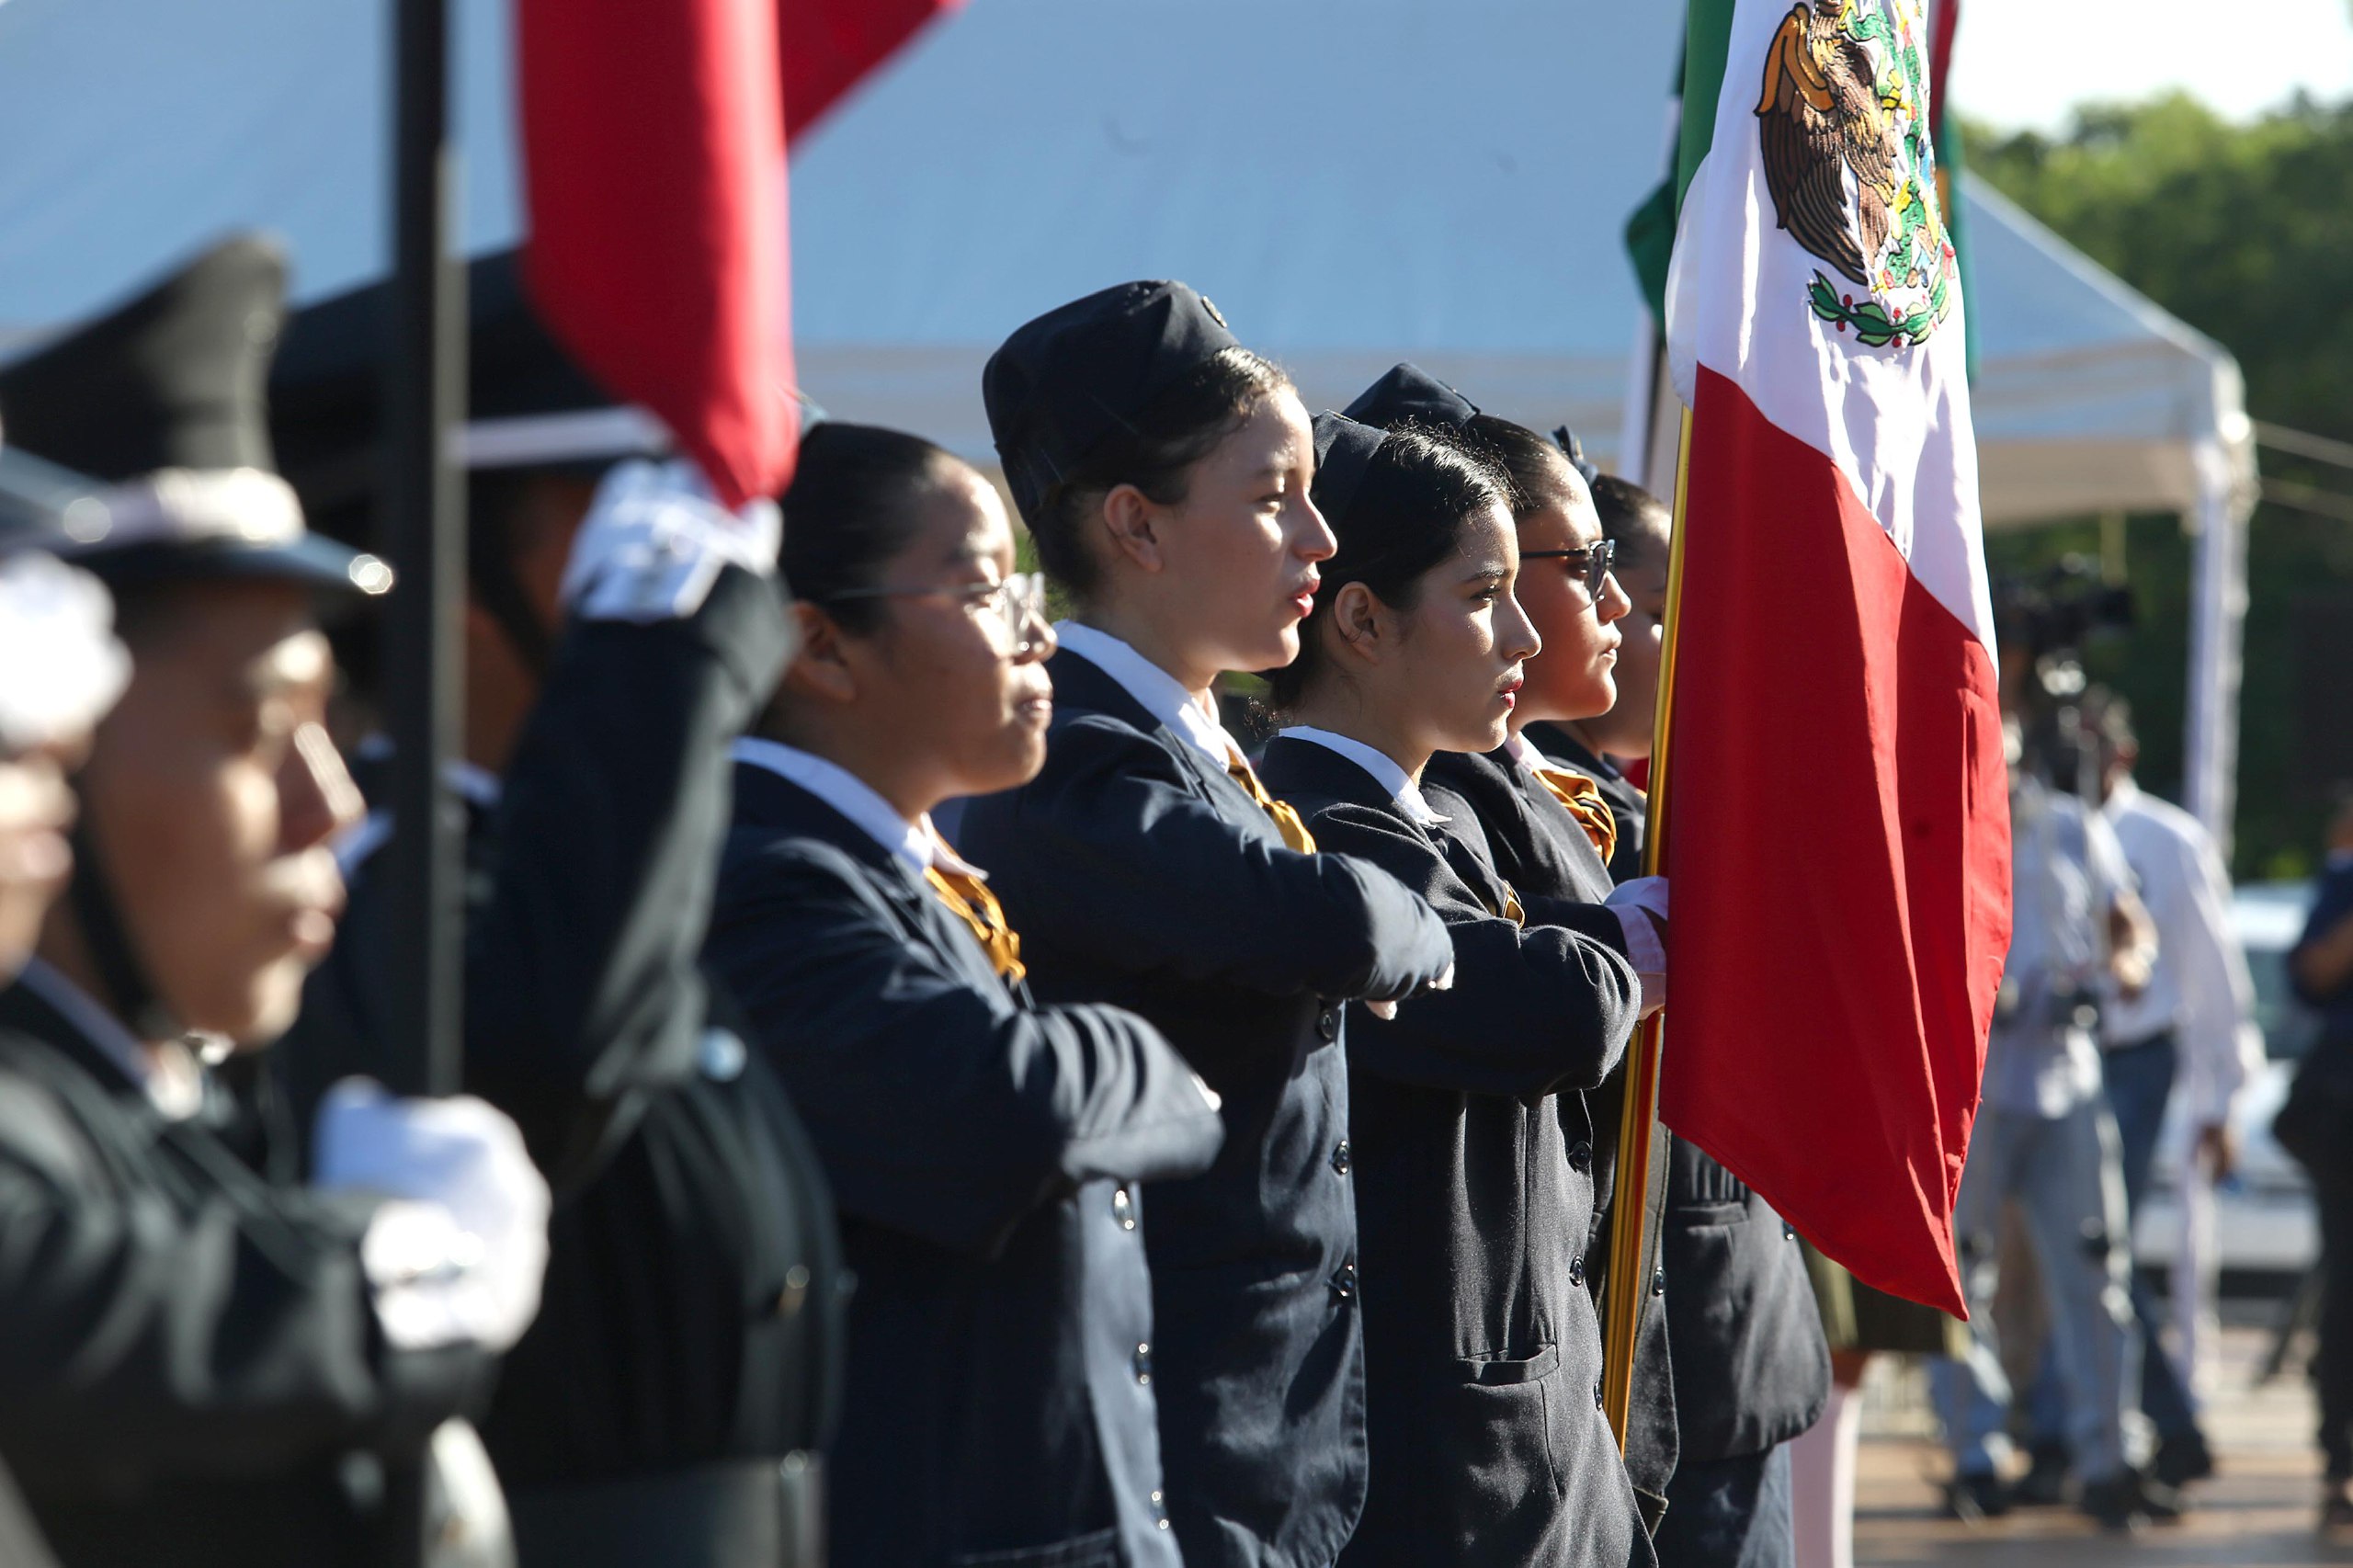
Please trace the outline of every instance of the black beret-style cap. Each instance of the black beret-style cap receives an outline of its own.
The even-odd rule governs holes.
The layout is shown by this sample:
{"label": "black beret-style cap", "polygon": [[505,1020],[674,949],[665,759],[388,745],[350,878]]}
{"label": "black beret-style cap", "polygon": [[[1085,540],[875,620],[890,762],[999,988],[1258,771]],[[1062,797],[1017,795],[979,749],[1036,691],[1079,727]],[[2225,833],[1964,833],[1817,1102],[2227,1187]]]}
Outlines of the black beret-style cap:
{"label": "black beret-style cap", "polygon": [[10,446],[95,482],[89,494],[65,503],[51,548],[115,585],[223,577],[281,579],[381,594],[392,577],[382,562],[307,532],[295,494],[273,470],[264,389],[283,316],[286,265],[278,246],[255,235],[224,239],[133,300],[0,372],[0,413]]}
{"label": "black beret-style cap", "polygon": [[1385,438],[1385,431],[1346,415],[1326,411],[1314,415],[1312,425],[1317,468],[1310,494],[1317,508],[1336,532],[1343,525],[1373,456]]}
{"label": "black beret-style cap", "polygon": [[1215,305],[1182,282],[1137,280],[1102,290],[1053,310],[1017,329],[988,360],[982,378],[984,406],[1010,491],[1025,518],[1033,521],[1046,492],[1114,430],[1126,426],[1161,393],[1214,355],[1238,345]]}
{"label": "black beret-style cap", "polygon": [[1383,375],[1344,410],[1350,418],[1386,429],[1407,420],[1460,430],[1482,412],[1454,389],[1409,362],[1401,362]]}

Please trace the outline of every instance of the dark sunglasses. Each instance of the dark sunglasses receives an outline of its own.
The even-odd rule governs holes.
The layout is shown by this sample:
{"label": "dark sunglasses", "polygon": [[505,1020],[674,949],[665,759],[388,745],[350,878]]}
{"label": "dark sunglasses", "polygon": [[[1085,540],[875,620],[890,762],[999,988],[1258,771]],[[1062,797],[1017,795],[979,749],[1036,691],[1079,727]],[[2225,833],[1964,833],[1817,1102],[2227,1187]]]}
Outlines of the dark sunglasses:
{"label": "dark sunglasses", "polygon": [[1616,540],[1603,540],[1591,546],[1575,549],[1521,551],[1522,562],[1536,559],[1560,559],[1570,563],[1572,576],[1581,574],[1589,598],[1597,604],[1614,563]]}

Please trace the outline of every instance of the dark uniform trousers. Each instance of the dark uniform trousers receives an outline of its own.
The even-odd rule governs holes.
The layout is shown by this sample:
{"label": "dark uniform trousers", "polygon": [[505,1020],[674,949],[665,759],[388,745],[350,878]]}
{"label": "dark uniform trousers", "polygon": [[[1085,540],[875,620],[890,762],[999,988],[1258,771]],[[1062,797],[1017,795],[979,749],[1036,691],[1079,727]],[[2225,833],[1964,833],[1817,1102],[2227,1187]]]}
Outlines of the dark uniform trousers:
{"label": "dark uniform trousers", "polygon": [[[580,621],[568,630],[507,770],[498,807],[469,817],[465,1084],[514,1116],[558,1192],[540,1316],[505,1362],[483,1435],[508,1490],[523,1565],[803,1563],[822,1553],[821,1448],[835,1405],[845,1287],[831,1206],[817,1158],[775,1073],[742,1039],[730,999],[697,967],[730,807],[727,746],[766,699],[789,642],[776,585],[729,568],[694,616],[649,625]],[[381,881],[360,867],[336,952],[312,979],[297,1032],[281,1049],[300,1102],[335,1075],[381,1060],[389,915]]]}
{"label": "dark uniform trousers", "polygon": [[[1771,1522],[1787,1512],[1786,1467],[1770,1463],[1772,1449],[1813,1426],[1824,1407],[1830,1386],[1827,1345],[1795,1235],[1760,1198],[1695,1146],[1676,1140],[1660,1168],[1665,1176],[1665,1205],[1654,1231],[1662,1237],[1666,1337],[1672,1347],[1672,1402],[1678,1457],[1657,1542],[1662,1564],[1769,1563],[1787,1562],[1787,1532]],[[1546,754],[1594,778],[1620,829],[1609,869],[1619,880],[1641,874],[1645,799],[1617,769],[1552,726],[1536,725],[1528,733]],[[1590,846],[1565,814],[1535,807],[1532,817],[1568,855]],[[1484,760],[1497,772],[1511,760],[1501,754]],[[1521,793],[1531,801],[1540,787],[1522,784]]]}
{"label": "dark uniform trousers", "polygon": [[1222,1127],[1179,1054],[1141,1017],[1100,1006],[1041,1009],[998,976],[974,937],[899,857],[795,782],[742,764],[708,953],[753,1020],[753,1042],[786,1080],[822,1153],[840,1210],[847,1256],[861,1282],[850,1313],[844,1422],[831,1454],[835,1568],[944,1568],[978,1560],[1001,1568],[1108,1568],[1178,1562],[1165,1511],[1154,1407],[1152,1307],[1138,1180],[1199,1175],[1216,1155]]}
{"label": "dark uniform trousers", "polygon": [[1154,1024],[1221,1096],[1226,1141],[1215,1165],[1201,1176],[1151,1185],[1145,1234],[1158,1335],[1153,1359],[1168,1506],[1188,1568],[1327,1568],[1354,1528],[1365,1492],[1363,1373],[1340,1004],[1350,997],[1401,995],[1445,971],[1449,944],[1438,917],[1385,873],[1344,856],[1295,854],[1245,790],[1083,658],[1065,649],[1049,664],[1057,702],[1043,772],[1024,788],[969,803],[959,846],[990,871],[1043,1001],[1108,1001]]}
{"label": "dark uniform trousers", "polygon": [[[1463,801],[1483,829],[1497,872],[1523,893],[1558,901],[1557,917],[1606,941],[1621,941],[1622,926],[1614,914],[1598,906],[1613,887],[1610,872],[1580,824],[1506,750],[1483,755],[1439,754],[1425,769],[1425,787],[1438,789]],[[1668,1279],[1663,1245],[1672,1137],[1654,1126],[1649,1181],[1642,1199],[1647,1242],[1630,1403],[1624,1461],[1649,1528],[1658,1529],[1678,1460],[1677,1420],[1669,1314],[1663,1308]],[[1587,1260],[1586,1278],[1597,1312],[1606,1302],[1616,1211],[1625,1073],[1621,1062],[1592,1091],[1559,1098],[1573,1140],[1588,1125],[1595,1146],[1593,1224],[1578,1244]],[[1605,782],[1604,798],[1618,817],[1622,803]],[[1620,853],[1623,854],[1629,824],[1620,816]],[[1630,830],[1639,846],[1639,817]]]}
{"label": "dark uniform trousers", "polygon": [[58,1561],[72,1568],[172,1563],[176,1568],[338,1568],[378,1562],[383,1460],[415,1458],[435,1425],[471,1407],[488,1386],[489,1358],[471,1346],[402,1352],[383,1341],[359,1257],[371,1202],[271,1186],[211,1132],[209,1116],[166,1120],[102,1050],[22,982],[0,995],[0,1230],[10,1256],[0,1285],[0,1447]]}
{"label": "dark uniform trousers", "polygon": [[1665,1239],[1668,1297],[1682,1461],[1669,1492],[1670,1507],[1657,1539],[1662,1564],[1772,1568],[1791,1563],[1787,1463],[1777,1451],[1820,1419],[1831,1380],[1827,1345],[1796,1234],[1756,1194],[1698,1148],[1677,1140],[1673,1150]]}
{"label": "dark uniform trousers", "polygon": [[1578,1091],[1596,1086],[1622,1053],[1636,1017],[1640,985],[1620,948],[1553,922],[1556,902],[1526,897],[1526,925],[1501,916],[1506,894],[1470,806],[1434,790],[1428,800],[1446,823],[1418,826],[1358,764],[1312,742],[1277,737],[1265,751],[1267,786],[1304,813],[1320,843],[1363,858],[1396,875],[1445,918],[1458,961],[1454,987],[1405,1002],[1393,1020],[1352,1017],[1347,1047],[1363,1267],[1372,1482],[1363,1521],[1342,1560],[1350,1568],[1415,1568],[1433,1563],[1616,1568],[1652,1561],[1632,1490],[1602,1409],[1600,1338],[1581,1245],[1592,1224],[1594,1142]]}

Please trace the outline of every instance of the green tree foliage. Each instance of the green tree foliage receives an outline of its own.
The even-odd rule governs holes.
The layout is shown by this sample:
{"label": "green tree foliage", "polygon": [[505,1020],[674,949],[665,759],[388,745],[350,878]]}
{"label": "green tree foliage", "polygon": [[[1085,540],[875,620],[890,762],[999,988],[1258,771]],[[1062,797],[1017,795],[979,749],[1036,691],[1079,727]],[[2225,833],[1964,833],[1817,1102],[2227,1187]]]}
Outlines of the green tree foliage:
{"label": "green tree foliage", "polygon": [[[1967,130],[1969,166],[2126,282],[2233,351],[2243,369],[2255,418],[2353,441],[2353,105],[2324,107],[2302,99],[2251,124],[2230,124],[2184,95],[2085,110],[2064,137]],[[2327,651],[2310,637],[2313,626],[2353,627],[2353,525],[2266,504],[2252,522],[2235,868],[2241,875],[2298,875],[2313,863],[2329,788],[2353,725],[2353,633]],[[2140,601],[2140,625],[2088,652],[2087,665],[2133,699],[2146,750],[2144,778],[2167,793],[2179,778],[2190,549],[2172,519],[2134,518],[2126,534],[2129,578]],[[2097,552],[2099,529],[2092,521],[2063,528],[1996,538],[1990,545],[1995,570],[2031,567],[2063,551]],[[2353,492],[2353,473],[2263,451],[2266,475]]]}

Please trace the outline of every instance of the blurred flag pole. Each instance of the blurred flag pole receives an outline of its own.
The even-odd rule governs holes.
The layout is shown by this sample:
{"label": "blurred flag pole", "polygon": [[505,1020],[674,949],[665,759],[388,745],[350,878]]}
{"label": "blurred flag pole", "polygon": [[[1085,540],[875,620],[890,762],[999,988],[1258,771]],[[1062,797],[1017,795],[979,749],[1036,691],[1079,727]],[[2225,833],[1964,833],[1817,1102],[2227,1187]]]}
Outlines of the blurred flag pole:
{"label": "blurred flag pole", "polygon": [[[388,607],[388,713],[395,744],[390,797],[393,834],[385,859],[391,915],[390,1050],[378,1070],[393,1091],[416,1096],[454,1092],[460,1074],[461,884],[460,823],[441,798],[440,778],[460,733],[462,692],[458,644],[463,558],[463,498],[449,460],[449,431],[461,412],[465,351],[463,276],[450,254],[457,165],[449,113],[449,0],[398,0],[393,13],[393,275],[386,372],[388,543],[399,576]],[[383,1558],[399,1568],[421,1568],[429,1559],[422,1455],[387,1467]]]}
{"label": "blurred flag pole", "polygon": [[463,499],[449,458],[449,432],[460,413],[464,370],[463,278],[450,252],[457,157],[448,126],[449,0],[398,0],[395,15],[394,265],[387,362],[387,533],[399,579],[388,607],[388,701],[396,750],[390,793],[394,828],[387,862],[394,981],[389,994],[394,1057],[383,1065],[390,1087],[405,1094],[449,1094],[460,1077],[460,824],[443,801],[439,779],[459,739],[463,693],[457,649],[463,580]]}

